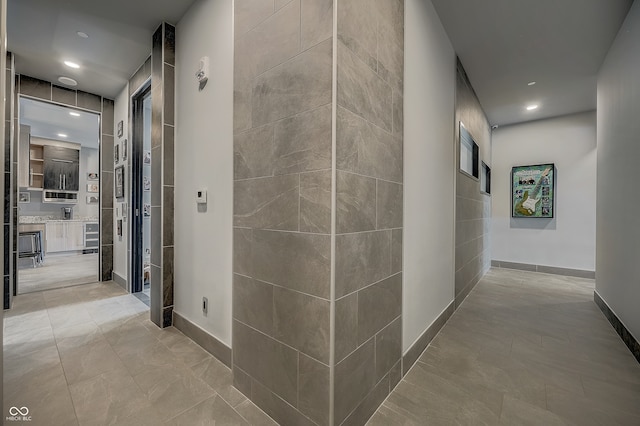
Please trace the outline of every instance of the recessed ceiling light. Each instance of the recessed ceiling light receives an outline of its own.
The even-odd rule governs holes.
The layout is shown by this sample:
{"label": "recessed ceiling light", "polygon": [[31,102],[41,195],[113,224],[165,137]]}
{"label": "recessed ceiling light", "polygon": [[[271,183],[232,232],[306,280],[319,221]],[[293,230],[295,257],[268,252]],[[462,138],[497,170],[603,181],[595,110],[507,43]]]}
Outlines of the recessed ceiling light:
{"label": "recessed ceiling light", "polygon": [[529,111],[536,110],[539,106],[535,104],[534,105],[530,105],[525,108]]}
{"label": "recessed ceiling light", "polygon": [[76,117],[80,117],[80,113],[74,112],[69,112],[69,115]]}
{"label": "recessed ceiling light", "polygon": [[62,133],[58,133],[58,136],[62,138],[66,138],[69,136],[66,134]]}
{"label": "recessed ceiling light", "polygon": [[536,84],[536,81],[532,81],[528,83],[528,86],[532,86]]}
{"label": "recessed ceiling light", "polygon": [[89,38],[89,35],[86,33],[81,31],[77,31],[77,35],[82,38]]}
{"label": "recessed ceiling light", "polygon": [[69,86],[77,86],[77,81],[71,78],[62,76],[63,77],[59,77],[58,80],[59,82]]}
{"label": "recessed ceiling light", "polygon": [[80,68],[80,65],[74,62],[70,61],[64,61],[64,64],[71,68],[76,69]]}

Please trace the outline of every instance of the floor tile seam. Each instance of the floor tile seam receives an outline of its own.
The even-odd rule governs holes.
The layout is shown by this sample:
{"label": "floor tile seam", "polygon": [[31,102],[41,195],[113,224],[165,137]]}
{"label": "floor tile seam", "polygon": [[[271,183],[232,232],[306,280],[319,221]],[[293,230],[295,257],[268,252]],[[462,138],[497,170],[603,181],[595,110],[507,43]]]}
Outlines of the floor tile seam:
{"label": "floor tile seam", "polygon": [[246,399],[234,407],[232,405],[232,407],[237,414],[244,420],[249,424],[252,425],[252,424],[249,419],[242,415],[236,408],[243,404],[247,403],[251,404],[253,407],[257,409],[267,417],[271,420],[273,421],[273,423],[277,425],[277,422],[270,416],[265,412],[258,406],[255,404],[249,399],[245,397]]}
{"label": "floor tile seam", "polygon": [[65,380],[67,392],[73,408],[74,410],[74,416],[78,425],[79,423],[77,411],[76,404],[73,397],[71,393],[71,386],[63,363],[62,362],[62,355],[58,346],[58,344],[56,341],[56,349],[58,353],[58,361],[62,370],[64,379]]}
{"label": "floor tile seam", "polygon": [[[172,420],[175,419],[204,402],[208,400],[214,398],[219,397],[221,398],[218,393],[214,390],[213,389],[214,394],[201,400],[176,414],[168,419],[165,423],[167,423]],[[233,407],[229,407],[232,408],[233,410]]]}

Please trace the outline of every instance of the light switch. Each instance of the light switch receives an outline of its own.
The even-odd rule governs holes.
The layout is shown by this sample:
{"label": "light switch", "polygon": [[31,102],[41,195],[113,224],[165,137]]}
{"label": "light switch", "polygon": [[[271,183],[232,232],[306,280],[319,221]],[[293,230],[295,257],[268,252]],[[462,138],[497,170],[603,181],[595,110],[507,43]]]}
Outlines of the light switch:
{"label": "light switch", "polygon": [[196,202],[199,204],[206,204],[207,202],[207,190],[205,189],[198,189],[197,192]]}

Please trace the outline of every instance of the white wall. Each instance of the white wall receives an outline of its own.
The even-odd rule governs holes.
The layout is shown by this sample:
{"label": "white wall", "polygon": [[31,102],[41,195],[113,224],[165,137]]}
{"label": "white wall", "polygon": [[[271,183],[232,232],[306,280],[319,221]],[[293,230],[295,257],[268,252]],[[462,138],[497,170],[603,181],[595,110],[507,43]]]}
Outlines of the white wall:
{"label": "white wall", "polygon": [[[596,112],[578,114],[498,128],[493,133],[491,182],[492,190],[492,260],[504,261],[594,271],[595,267],[596,150]],[[510,175],[512,166],[516,166],[543,163],[556,163],[556,201],[553,219],[511,218],[511,192]]]}
{"label": "white wall", "polygon": [[635,1],[600,71],[598,82],[598,174],[596,280],[596,290],[636,339],[640,341],[640,275],[637,270],[640,259],[640,227],[637,214],[640,210],[640,186],[638,182],[640,154],[640,121],[639,117],[640,101],[640,3]]}
{"label": "white wall", "polygon": [[[121,237],[117,236],[116,225],[118,219],[123,219],[121,206],[123,202],[127,203],[128,210],[130,210],[131,184],[130,169],[129,165],[130,159],[130,151],[131,147],[129,142],[129,155],[125,163],[125,199],[116,199],[114,195],[113,234],[114,249],[113,262],[113,272],[128,281],[128,237],[130,224],[128,220],[123,222],[123,234]],[[129,129],[129,86],[128,82],[114,101],[114,146],[119,143],[120,147],[120,162],[115,166],[119,166],[123,164],[122,155],[122,143],[125,138],[130,142]],[[117,126],[119,121],[123,121],[123,137],[117,137]]]}
{"label": "white wall", "polygon": [[[197,325],[231,347],[233,170],[233,13],[231,0],[198,0],[176,26],[176,98],[175,253],[175,311]],[[194,75],[198,61],[203,56],[209,56],[211,76],[206,87],[200,93]],[[208,189],[208,205],[206,211],[199,211],[195,199],[198,188]],[[209,298],[208,316],[202,315],[201,304],[203,295]]]}
{"label": "white wall", "polygon": [[430,0],[405,0],[405,7],[404,177],[403,296],[403,351],[408,350],[429,326],[451,302],[454,296],[454,199],[455,195],[454,178],[454,113],[456,65],[455,53]]}

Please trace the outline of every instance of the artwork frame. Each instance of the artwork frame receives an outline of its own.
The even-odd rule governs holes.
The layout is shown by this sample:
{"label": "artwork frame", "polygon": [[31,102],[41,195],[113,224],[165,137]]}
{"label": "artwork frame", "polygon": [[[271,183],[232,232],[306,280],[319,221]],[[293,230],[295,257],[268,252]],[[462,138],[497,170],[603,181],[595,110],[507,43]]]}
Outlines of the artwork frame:
{"label": "artwork frame", "polygon": [[535,218],[552,219],[555,215],[555,193],[556,169],[554,163],[547,163],[534,165],[516,166],[512,167],[511,176],[511,210],[513,218]]}
{"label": "artwork frame", "polygon": [[115,168],[114,185],[114,194],[116,198],[124,198],[125,194],[124,188],[125,184],[124,165],[122,165]]}
{"label": "artwork frame", "polygon": [[124,130],[123,127],[123,120],[120,120],[117,125],[117,136],[122,138]]}
{"label": "artwork frame", "polygon": [[124,139],[122,142],[122,159],[123,161],[127,160],[128,154],[128,143],[127,139]]}
{"label": "artwork frame", "polygon": [[90,193],[98,193],[99,191],[99,184],[95,183],[88,183],[87,186],[87,192]]}
{"label": "artwork frame", "polygon": [[118,164],[119,162],[119,144],[115,144],[114,147],[114,164]]}
{"label": "artwork frame", "polygon": [[95,172],[88,172],[87,175],[87,180],[90,181],[95,181],[99,180],[99,173]]}
{"label": "artwork frame", "polygon": [[95,204],[99,203],[99,196],[97,195],[87,195],[86,198],[86,204]]}
{"label": "artwork frame", "polygon": [[26,191],[20,191],[18,195],[18,203],[30,203],[30,193]]}

